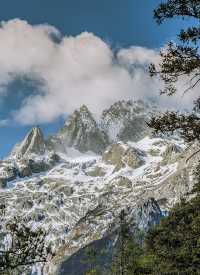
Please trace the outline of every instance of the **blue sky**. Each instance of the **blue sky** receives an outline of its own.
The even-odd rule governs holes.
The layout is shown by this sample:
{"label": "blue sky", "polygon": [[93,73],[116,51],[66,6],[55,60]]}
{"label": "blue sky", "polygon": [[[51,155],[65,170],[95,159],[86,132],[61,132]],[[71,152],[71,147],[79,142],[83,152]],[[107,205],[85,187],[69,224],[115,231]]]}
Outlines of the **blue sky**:
{"label": "blue sky", "polygon": [[5,1],[1,0],[1,20],[8,20],[14,18],[19,18],[27,20],[30,24],[37,24],[48,23],[58,28],[63,34],[72,35],[76,35],[86,30],[92,32],[101,37],[111,42],[118,47],[137,44],[138,45],[152,47],[159,47],[166,39],[170,38],[176,34],[177,23],[169,23],[158,28],[152,18],[153,10],[161,0],[100,0],[61,0],[57,1],[43,0],[22,0],[18,1],[6,0]]}
{"label": "blue sky", "polygon": [[[0,14],[0,21],[8,21],[15,18],[26,20],[30,25],[49,24],[55,27],[61,32],[63,36],[75,36],[85,31],[91,32],[96,36],[107,42],[115,50],[132,46],[140,46],[154,49],[160,47],[168,40],[174,38],[182,23],[181,21],[168,22],[161,26],[157,26],[153,19],[153,10],[160,1],[156,0],[68,0],[61,0],[57,1],[47,0],[22,0],[18,1],[8,0],[0,0],[1,7]],[[0,100],[0,121],[7,119],[9,115],[20,107],[24,98],[31,95],[37,94],[37,89],[30,80],[19,79],[11,81],[7,88],[9,92],[2,96]],[[16,122],[10,122],[9,125],[0,128],[0,156],[6,156],[14,144],[23,138],[32,125],[23,126]],[[44,131],[45,135],[55,132],[62,125],[62,119],[58,117],[50,123],[41,123],[40,125]]]}

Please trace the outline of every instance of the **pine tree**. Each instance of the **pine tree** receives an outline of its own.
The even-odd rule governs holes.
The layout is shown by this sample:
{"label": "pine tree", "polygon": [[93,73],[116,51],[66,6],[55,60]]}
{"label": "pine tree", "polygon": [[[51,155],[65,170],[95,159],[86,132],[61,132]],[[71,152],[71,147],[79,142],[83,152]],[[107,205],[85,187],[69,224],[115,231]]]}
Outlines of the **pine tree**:
{"label": "pine tree", "polygon": [[182,199],[170,212],[168,216],[162,220],[160,224],[151,229],[148,233],[145,240],[145,250],[144,261],[150,259],[149,264],[151,267],[151,272],[148,274],[172,274],[176,275],[183,274],[199,274],[200,268],[200,175],[200,163],[199,163],[195,172],[196,178],[192,193],[196,196],[189,200]]}
{"label": "pine tree", "polygon": [[142,254],[142,249],[140,245],[136,242],[133,235],[130,231],[128,224],[126,220],[126,214],[124,210],[122,210],[120,214],[119,236],[118,239],[117,248],[117,252],[113,260],[113,263],[111,269],[111,274],[114,275],[128,275],[137,274],[141,274],[143,273],[138,273],[140,269],[139,263],[139,259]]}
{"label": "pine tree", "polygon": [[[167,48],[160,52],[161,62],[159,65],[151,64],[150,71],[151,76],[159,76],[164,83],[164,89],[160,92],[168,95],[172,95],[177,92],[176,84],[179,79],[186,79],[186,88],[182,93],[186,93],[195,87],[200,84],[200,53],[199,49],[200,35],[200,26],[199,22],[200,16],[200,0],[168,0],[162,2],[154,12],[154,17],[158,24],[161,24],[168,19],[179,18],[185,19],[186,18],[192,19],[193,26],[185,29],[180,30],[177,39],[178,43],[169,42]],[[196,113],[200,108],[200,98],[198,98],[195,103],[193,112],[188,115],[184,115],[177,112],[168,112],[162,115],[158,116],[152,118],[148,125],[153,128],[154,128],[156,133],[164,133],[178,131],[187,141],[200,140],[200,118]]]}
{"label": "pine tree", "polygon": [[[200,266],[200,207],[200,163],[195,172],[196,179],[192,193],[196,196],[189,201],[183,200],[170,211],[169,216],[162,220],[160,224],[150,230],[146,237],[146,255],[144,255],[144,260],[149,258],[152,270],[150,274],[199,274]],[[166,19],[181,18],[183,19],[188,18],[193,19],[193,26],[179,31],[177,43],[169,42],[167,48],[161,52],[161,62],[159,65],[151,64],[150,69],[151,76],[159,76],[165,85],[161,93],[172,95],[177,92],[176,85],[180,78],[186,79],[186,88],[183,93],[189,92],[193,88],[198,86],[200,82],[200,54],[199,50],[200,34],[200,26],[199,22],[200,16],[200,0],[167,0],[160,4],[154,12],[154,16],[158,24],[162,24]],[[199,115],[200,107],[200,96],[194,103],[193,111],[189,114],[181,114],[177,109],[177,112],[167,112],[158,116],[153,117],[148,125],[153,128],[157,134],[177,133],[189,143],[196,140],[200,141],[200,119]]]}
{"label": "pine tree", "polygon": [[162,2],[154,12],[154,17],[158,24],[161,24],[168,19],[172,20],[171,19],[179,17],[183,19],[188,18],[193,20],[194,24],[193,26],[186,29],[182,29],[178,35],[178,43],[170,42],[169,41],[167,49],[161,51],[161,57],[162,61],[157,68],[153,63],[150,67],[150,71],[151,75],[159,75],[165,84],[165,88],[162,92],[170,95],[176,92],[176,87],[175,85],[178,79],[183,76],[189,78],[188,86],[185,92],[195,87],[200,81],[200,75],[199,71],[200,61],[199,45],[198,45],[200,38],[200,27],[199,23],[200,15],[200,0],[167,0],[164,2]]}

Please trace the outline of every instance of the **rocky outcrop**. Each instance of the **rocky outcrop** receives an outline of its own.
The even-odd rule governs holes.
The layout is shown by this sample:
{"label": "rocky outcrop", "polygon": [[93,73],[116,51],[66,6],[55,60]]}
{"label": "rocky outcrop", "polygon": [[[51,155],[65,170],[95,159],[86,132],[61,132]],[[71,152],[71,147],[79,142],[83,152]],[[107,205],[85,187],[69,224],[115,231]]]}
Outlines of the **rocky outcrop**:
{"label": "rocky outcrop", "polygon": [[39,173],[48,171],[49,170],[59,163],[60,159],[60,157],[54,153],[48,156],[48,158],[43,158],[35,159],[30,158],[24,159],[26,158],[20,159],[16,162],[16,164],[17,168],[19,177],[21,177],[21,178],[30,176],[35,173]]}
{"label": "rocky outcrop", "polygon": [[141,202],[138,204],[136,208],[133,212],[134,219],[137,226],[140,230],[146,231],[153,226],[159,223],[161,218],[163,217],[163,214],[157,201],[153,198],[149,198],[147,201]]}
{"label": "rocky outcrop", "polygon": [[11,181],[15,180],[18,174],[18,172],[16,168],[12,163],[8,162],[1,161],[0,166],[0,188],[5,188],[7,187],[7,183]]}
{"label": "rocky outcrop", "polygon": [[[29,177],[33,175],[31,174],[45,172],[49,170],[59,163],[60,159],[60,158],[57,154],[53,153],[45,157],[46,158],[41,157],[37,158],[37,155],[29,155],[25,158],[26,157],[14,159],[13,163],[10,158],[8,161],[1,161],[0,166],[0,183],[1,187],[6,187],[8,182],[15,180],[17,177],[22,178]],[[33,156],[36,158],[31,158],[29,157]]]}
{"label": "rocky outcrop", "polygon": [[178,146],[174,144],[169,144],[166,148],[164,152],[162,154],[163,159],[162,162],[164,164],[175,162],[176,162],[177,159],[181,152],[183,152],[182,148],[181,148]]}
{"label": "rocky outcrop", "polygon": [[120,177],[117,177],[111,180],[108,184],[108,188],[109,192],[120,192],[121,190],[132,189],[132,184],[131,180],[130,180],[127,178],[122,176],[118,176]]}
{"label": "rocky outcrop", "polygon": [[21,178],[28,177],[35,173],[39,173],[47,171],[60,162],[60,157],[52,150],[48,150],[42,131],[39,127],[34,127],[26,136],[22,142],[16,145],[8,158],[9,163],[14,163],[15,167],[15,179],[17,175]]}
{"label": "rocky outcrop", "polygon": [[93,167],[86,172],[86,175],[93,177],[102,177],[106,175],[106,171],[101,167],[100,166],[97,166]]}
{"label": "rocky outcrop", "polygon": [[60,152],[67,154],[67,149],[64,143],[63,144],[63,140],[59,137],[60,136],[55,135],[48,137],[48,139],[46,141],[46,145],[49,151]]}
{"label": "rocky outcrop", "polygon": [[18,165],[17,163],[19,177],[21,177],[22,178],[31,176],[32,174],[31,167],[30,169],[29,164],[27,160],[23,159],[22,158],[19,162],[18,160]]}
{"label": "rocky outcrop", "polygon": [[103,157],[103,161],[105,161],[105,163],[110,164],[115,166],[114,172],[115,172],[127,166],[133,169],[135,169],[143,165],[144,163],[144,159],[143,161],[144,154],[140,151],[121,142],[112,145],[104,152]]}

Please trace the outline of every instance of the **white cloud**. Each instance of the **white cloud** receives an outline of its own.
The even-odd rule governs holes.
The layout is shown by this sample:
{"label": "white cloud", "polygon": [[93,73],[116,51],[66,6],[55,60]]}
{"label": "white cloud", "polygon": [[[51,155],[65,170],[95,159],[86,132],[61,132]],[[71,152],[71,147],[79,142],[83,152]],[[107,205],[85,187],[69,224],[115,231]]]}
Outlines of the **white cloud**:
{"label": "white cloud", "polygon": [[[102,109],[119,99],[142,98],[160,99],[162,104],[167,105],[177,104],[177,98],[169,99],[165,97],[159,98],[159,90],[161,83],[157,80],[150,78],[148,72],[142,67],[152,62],[158,62],[159,58],[158,51],[140,47],[131,47],[128,49],[121,49],[115,57],[112,50],[109,45],[93,34],[85,32],[75,37],[69,36],[62,37],[58,30],[51,26],[45,25],[32,26],[25,21],[17,19],[1,23],[0,34],[0,91],[3,95],[6,86],[15,76],[24,74],[42,81],[41,93],[25,98],[20,109],[14,111],[14,119],[23,124],[28,124],[50,122],[59,116],[69,113],[82,104],[87,104],[93,112],[100,113]],[[52,39],[52,36],[59,38],[59,43]],[[191,96],[186,101],[184,98],[183,102],[191,102]]]}
{"label": "white cloud", "polygon": [[8,126],[10,121],[7,119],[2,119],[4,120],[0,120],[0,128],[3,127]]}
{"label": "white cloud", "polygon": [[151,63],[159,63],[160,59],[159,55],[159,51],[138,46],[133,46],[127,49],[122,49],[118,52],[117,56],[121,63],[127,65],[147,65]]}

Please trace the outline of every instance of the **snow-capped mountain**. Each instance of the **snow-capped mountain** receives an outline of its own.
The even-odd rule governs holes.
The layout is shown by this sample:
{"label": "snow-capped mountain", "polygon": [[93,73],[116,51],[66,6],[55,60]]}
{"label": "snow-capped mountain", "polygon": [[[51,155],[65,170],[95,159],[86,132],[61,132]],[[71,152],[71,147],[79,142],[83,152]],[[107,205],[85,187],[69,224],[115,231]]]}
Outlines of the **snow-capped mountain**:
{"label": "snow-capped mountain", "polygon": [[8,158],[2,161],[0,167],[0,186],[5,188],[11,184],[15,180],[17,181],[18,179],[28,177],[35,173],[39,173],[47,171],[55,166],[54,165],[60,161],[60,157],[53,151],[49,151],[46,144],[42,131],[39,127],[34,127],[26,136],[21,143],[17,144],[12,151]]}
{"label": "snow-capped mountain", "polygon": [[[128,210],[130,221],[134,220],[140,229],[147,230],[150,225],[158,222],[160,217],[170,209],[183,195],[188,193],[192,187],[193,176],[196,160],[200,158],[200,154],[196,154],[194,158],[189,158],[199,145],[188,146],[180,139],[176,138],[153,137],[147,127],[145,123],[153,110],[141,102],[118,102],[103,112],[101,122],[97,122],[86,106],[83,106],[72,114],[58,134],[45,141],[40,128],[34,128],[14,150],[8,158],[0,162],[0,180],[1,186],[0,199],[6,206],[6,216],[9,220],[14,216],[20,216],[31,226],[43,226],[49,233],[49,242],[57,254],[46,268],[45,274],[56,274],[62,262],[80,249],[94,241],[102,239],[116,226],[120,211],[124,209]],[[120,127],[117,126],[117,121],[120,121]]]}
{"label": "snow-capped mountain", "polygon": [[154,107],[144,103],[143,101],[134,101],[128,100],[130,101],[119,101],[115,103],[107,109],[103,111],[101,119],[101,125],[104,130],[108,135],[111,142],[120,141],[118,140],[125,141],[137,141],[146,135],[150,133],[150,130],[147,128],[146,123],[150,116],[151,112],[156,112]]}
{"label": "snow-capped mountain", "polygon": [[87,106],[83,105],[79,110],[75,110],[73,114],[69,117],[64,126],[57,135],[49,138],[48,143],[50,147],[59,150],[61,149],[67,152],[67,147],[72,147],[82,152],[92,151],[98,154],[103,152],[108,144],[108,139],[106,133],[101,130],[98,125],[90,111],[88,110]]}
{"label": "snow-capped mountain", "polygon": [[40,128],[38,127],[34,127],[27,135],[21,143],[16,145],[12,152],[11,153],[11,157],[18,158],[26,157],[27,156],[33,154],[41,155],[45,153],[46,149],[46,147],[44,137],[42,132]]}
{"label": "snow-capped mountain", "polygon": [[75,110],[73,114],[68,118],[64,126],[57,135],[52,136],[48,139],[47,144],[50,149],[67,152],[68,148],[72,147],[82,152],[86,152],[91,151],[98,154],[103,152],[109,144],[119,141],[137,141],[151,132],[150,131],[146,124],[152,112],[155,112],[155,108],[141,101],[118,101],[109,108],[103,111],[101,116],[100,121],[96,121],[93,114],[89,110],[84,104],[79,110]]}

